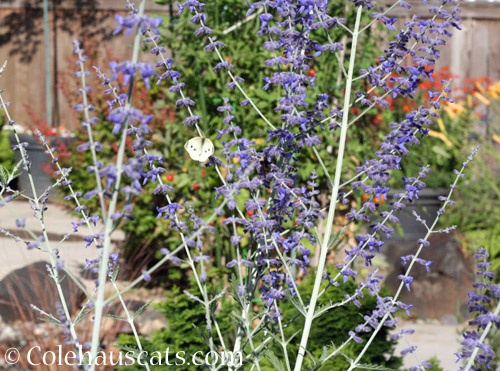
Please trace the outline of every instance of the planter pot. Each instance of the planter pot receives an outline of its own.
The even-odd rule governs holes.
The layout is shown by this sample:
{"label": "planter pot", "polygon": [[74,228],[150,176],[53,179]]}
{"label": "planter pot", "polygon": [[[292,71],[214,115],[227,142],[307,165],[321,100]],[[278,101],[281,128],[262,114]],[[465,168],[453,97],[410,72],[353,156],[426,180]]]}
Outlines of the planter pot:
{"label": "planter pot", "polygon": [[[414,248],[417,244],[418,239],[425,237],[427,230],[425,226],[418,222],[412,212],[414,211],[420,215],[420,217],[426,221],[428,225],[432,224],[442,203],[437,197],[447,195],[449,190],[444,188],[432,189],[423,189],[419,194],[419,198],[412,203],[405,202],[406,208],[397,212],[396,215],[400,222],[397,226],[393,226],[395,230],[389,240],[383,236],[384,246],[381,250],[387,262],[392,266],[400,264],[400,257],[414,253]],[[392,190],[388,196],[389,200],[393,200],[392,195],[402,192],[401,190]]]}
{"label": "planter pot", "polygon": [[[426,220],[427,224],[430,226],[434,220],[437,212],[442,205],[442,201],[437,200],[439,196],[446,196],[450,189],[442,188],[425,188],[419,192],[419,199],[417,199],[412,203],[405,202],[406,208],[399,211],[396,215],[400,221],[400,230],[396,229],[392,235],[391,240],[401,242],[415,243],[419,238],[423,238],[427,231],[424,225],[417,221],[413,214],[413,210],[420,215],[422,219]],[[402,192],[402,190],[393,190],[388,195],[389,200],[393,200],[393,195]]]}
{"label": "planter pot", "polygon": [[[42,165],[49,164],[51,160],[49,155],[45,153],[45,149],[36,137],[26,134],[18,134],[20,141],[28,143],[26,150],[31,166],[30,170],[33,177],[35,189],[38,197],[53,183],[53,182],[49,175],[42,169]],[[20,174],[18,178],[17,189],[29,197],[33,197],[33,193],[27,172],[21,166],[19,169]],[[56,146],[58,141],[61,140],[67,144],[69,144],[70,139],[61,137],[51,137],[47,136],[46,138],[50,143],[52,147]],[[16,163],[22,160],[20,150],[15,150],[15,159]],[[12,146],[17,145],[17,144],[14,134],[9,135],[9,140]],[[49,195],[53,193],[54,192],[50,192]]]}
{"label": "planter pot", "polygon": [[[412,304],[411,314],[425,318],[433,318],[443,320],[455,317],[459,314],[464,318],[468,318],[467,301],[468,289],[474,280],[474,264],[463,253],[460,242],[456,239],[454,233],[432,234],[428,240],[431,245],[421,250],[419,257],[425,260],[433,262],[428,273],[419,263],[412,268],[411,276],[415,279],[410,292],[405,289],[401,292],[400,298],[403,302]],[[423,238],[427,233],[426,227],[416,220],[411,211],[417,212],[422,219],[426,220],[428,226],[432,225],[443,202],[438,200],[438,196],[447,196],[449,189],[424,189],[420,192],[418,200],[411,204],[405,203],[406,208],[396,214],[400,221],[399,225],[403,235],[394,230],[391,239],[385,240],[381,251],[389,269],[384,284],[395,293],[402,281],[397,277],[406,273],[408,265],[402,265],[401,256],[415,255],[419,248],[418,239]]]}
{"label": "planter pot", "polygon": [[[410,254],[419,239],[425,237],[427,231],[426,227],[416,220],[413,211],[419,214],[421,218],[425,220],[428,225],[432,224],[442,203],[437,197],[447,195],[448,189],[442,188],[434,189],[430,188],[428,189],[424,188],[419,194],[419,199],[415,199],[413,203],[405,202],[406,208],[395,213],[401,223],[391,226],[395,229],[389,240],[383,234],[380,239],[384,242],[384,246],[381,250],[387,263],[399,265],[401,256]],[[401,193],[403,190],[391,190],[387,197],[392,202],[394,194]]]}

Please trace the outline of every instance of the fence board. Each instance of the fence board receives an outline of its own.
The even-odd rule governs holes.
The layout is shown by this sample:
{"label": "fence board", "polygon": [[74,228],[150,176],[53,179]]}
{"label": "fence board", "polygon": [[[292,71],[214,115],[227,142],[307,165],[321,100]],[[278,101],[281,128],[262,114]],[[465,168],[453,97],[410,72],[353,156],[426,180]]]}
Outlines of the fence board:
{"label": "fence board", "polygon": [[[123,11],[126,3],[124,0],[57,0],[57,9],[72,10],[90,9],[93,10],[100,10]],[[42,1],[33,0],[29,1],[23,0],[15,0],[7,1],[3,0],[0,4],[0,9],[25,9],[28,3],[30,8],[37,9],[42,9],[43,5]],[[147,0],[145,10],[148,11],[166,11],[169,6],[160,5],[151,0]],[[54,2],[49,0],[49,4]],[[138,4],[138,1],[134,2]]]}
{"label": "fence board", "polygon": [[[492,2],[480,1],[474,2],[460,1],[460,6],[461,10],[460,17],[463,19],[469,18],[476,19],[483,19],[500,20],[500,1]],[[406,2],[409,2],[413,8],[410,11],[405,8],[399,7],[394,8],[389,14],[393,16],[407,16],[411,11],[411,13],[421,17],[429,17],[429,13],[428,9],[433,6],[439,6],[442,2],[435,0],[427,1],[427,5],[424,5],[423,0],[410,0]],[[389,0],[375,0],[374,3],[382,5],[389,5],[393,4],[393,1]],[[449,4],[450,8],[455,5]]]}
{"label": "fence board", "polygon": [[[23,105],[28,104],[33,111],[44,117],[45,108],[44,99],[44,69],[41,1],[31,0],[1,0],[0,5],[0,62],[6,59],[10,60],[7,72],[2,78],[2,87],[7,89],[6,96],[14,104],[11,108],[13,115],[20,124],[31,120]],[[104,54],[104,45],[113,51],[117,59],[127,58],[130,52],[122,38],[113,38],[111,34],[116,25],[112,15],[123,8],[124,0],[59,0],[54,11],[53,6],[54,2],[49,0],[51,7],[50,17],[51,33],[51,55],[54,87],[60,82],[60,73],[67,68],[67,60],[72,57],[72,40],[74,36],[80,39],[96,37],[102,47],[96,52]],[[456,32],[441,53],[438,67],[450,66],[451,72],[465,79],[489,76],[495,79],[500,79],[500,36],[500,2],[493,3],[477,2],[461,2],[462,31]],[[53,115],[58,122],[68,127],[74,127],[78,124],[63,95],[61,89],[55,88]],[[411,11],[423,17],[428,17],[429,13],[420,0],[409,0],[413,7]],[[169,7],[156,4],[152,1],[147,1],[146,10],[150,12],[168,12]],[[397,7],[389,14],[403,20],[409,17],[410,12],[403,8]],[[377,0],[378,5],[388,4],[388,0]]]}

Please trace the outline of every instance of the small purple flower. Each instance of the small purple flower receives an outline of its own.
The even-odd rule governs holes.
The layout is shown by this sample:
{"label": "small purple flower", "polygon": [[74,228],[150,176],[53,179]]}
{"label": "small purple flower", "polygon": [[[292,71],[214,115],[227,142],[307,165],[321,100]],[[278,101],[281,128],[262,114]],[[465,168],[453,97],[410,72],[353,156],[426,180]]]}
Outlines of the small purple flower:
{"label": "small purple flower", "polygon": [[151,277],[148,271],[146,270],[142,270],[142,276],[144,280],[144,281],[149,282],[151,281]]}
{"label": "small purple flower", "polygon": [[128,37],[134,28],[140,25],[140,29],[142,33],[144,33],[149,30],[151,30],[156,34],[158,34],[158,28],[162,22],[162,17],[153,18],[147,15],[139,16],[131,11],[131,14],[125,18],[117,14],[115,15],[115,19],[118,24],[117,28],[115,29],[114,34],[118,34],[124,27],[126,30],[126,37]]}
{"label": "small purple flower", "polygon": [[411,284],[413,281],[413,277],[409,276],[402,275],[398,275],[398,279],[402,280],[404,284],[408,291],[412,291],[410,289]]}
{"label": "small purple flower", "polygon": [[16,226],[19,228],[23,228],[25,226],[26,218],[22,218],[20,219],[16,219]]}

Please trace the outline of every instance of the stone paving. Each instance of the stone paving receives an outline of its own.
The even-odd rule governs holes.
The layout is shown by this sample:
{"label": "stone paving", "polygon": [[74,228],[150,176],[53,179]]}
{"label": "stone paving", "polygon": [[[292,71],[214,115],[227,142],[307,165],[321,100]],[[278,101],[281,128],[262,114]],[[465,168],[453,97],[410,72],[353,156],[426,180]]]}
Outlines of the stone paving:
{"label": "stone paving", "polygon": [[[0,239],[0,280],[14,270],[38,261],[49,261],[46,253],[36,250],[28,250],[23,242],[16,242],[11,238],[3,236]],[[82,226],[77,232],[72,234],[68,240],[61,243],[59,247],[61,258],[67,267],[77,274],[85,264],[85,258],[94,258],[98,256],[97,250],[92,247],[86,248],[83,237],[89,233],[86,227]],[[24,238],[28,235],[23,229],[16,226],[15,218],[25,218],[27,227],[31,229],[36,235],[41,235],[42,231],[39,221],[33,215],[33,211],[28,202],[15,200],[9,203],[10,211],[7,206],[0,207],[0,227]],[[52,247],[56,246],[63,236],[73,230],[72,222],[79,222],[78,217],[67,213],[63,207],[50,203],[44,214],[45,225]],[[123,234],[120,230],[113,234],[114,241],[123,239]]]}
{"label": "stone paving", "polygon": [[440,367],[446,371],[458,370],[459,364],[454,363],[458,358],[453,354],[458,352],[460,348],[459,335],[462,331],[464,326],[458,324],[454,325],[441,323],[438,321],[420,321],[415,322],[404,322],[400,324],[401,328],[406,329],[414,329],[416,333],[409,335],[404,335],[408,341],[407,343],[404,338],[400,340],[396,349],[396,355],[399,355],[402,350],[414,345],[419,346],[414,354],[409,354],[404,357],[404,366],[407,368],[417,365],[416,358],[420,362],[427,360],[433,357],[437,357],[440,362]]}

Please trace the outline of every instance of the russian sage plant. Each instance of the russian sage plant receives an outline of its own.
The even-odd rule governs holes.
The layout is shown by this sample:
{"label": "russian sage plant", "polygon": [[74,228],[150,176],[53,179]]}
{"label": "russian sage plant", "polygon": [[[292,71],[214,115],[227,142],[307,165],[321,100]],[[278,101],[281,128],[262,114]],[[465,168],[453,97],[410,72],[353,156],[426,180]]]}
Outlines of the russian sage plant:
{"label": "russian sage plant", "polygon": [[[202,334],[212,354],[242,353],[243,366],[229,365],[232,370],[242,367],[259,370],[265,357],[278,370],[318,369],[332,357],[345,356],[351,369],[366,367],[362,359],[383,326],[398,327],[397,339],[412,331],[399,328],[396,313],[401,310],[409,315],[412,304],[399,301],[400,291],[412,289],[412,268],[419,263],[429,271],[432,263],[419,257],[432,233],[448,233],[456,227],[438,228],[439,218],[453,202],[451,196],[477,149],[464,156],[463,168],[455,170],[457,176],[433,221],[426,221],[415,215],[428,232],[419,239],[417,253],[401,257],[407,269],[394,296],[380,295],[382,277],[375,271],[359,272],[363,262],[368,268],[394,230],[398,211],[416,200],[431,169],[425,163],[414,177],[403,178],[404,188],[385,205],[375,200],[389,198],[388,180],[397,175],[401,158],[413,152],[418,157],[418,144],[425,138],[443,100],[452,101],[447,81],[442,91],[428,91],[428,105],[419,106],[401,121],[380,126],[386,133],[378,151],[360,160],[356,175],[347,180],[343,172],[349,147],[349,129],[374,107],[388,108],[387,99],[412,98],[421,83],[430,80],[440,50],[454,29],[459,29],[459,5],[453,0],[442,0],[438,7],[429,7],[430,18],[413,17],[403,23],[387,15],[397,5],[412,10],[406,1],[398,0],[378,13],[370,0],[350,0],[344,4],[357,10],[354,23],[329,15],[332,3],[318,0],[267,0],[249,3],[248,17],[259,21],[257,35],[269,57],[262,62],[267,75],[265,89],[281,94],[274,109],[280,120],[271,120],[269,112],[262,112],[229,59],[232,50],[225,50],[224,39],[215,39],[202,3],[192,0],[178,5],[179,15],[189,17],[195,35],[206,41],[205,52],[214,54],[214,70],[226,86],[220,93],[220,122],[215,136],[203,131],[195,101],[185,94],[185,84],[175,66],[184,62],[170,59],[157,30],[162,20],[144,14],[145,0],[136,5],[127,1],[128,17],[116,16],[118,24],[115,35],[125,30],[125,37],[134,36],[131,60],[90,67],[80,42],[74,41],[81,100],[74,108],[79,111],[89,140],[77,149],[90,152],[94,163],[87,170],[95,180],[95,190],[82,194],[71,180],[71,169],[61,167],[55,152],[39,132],[39,136],[56,169],[54,186],[37,195],[26,147],[14,130],[22,161],[16,169],[2,170],[0,200],[6,208],[14,197],[28,198],[44,233],[38,237],[19,220],[18,225],[27,229],[33,239],[27,241],[3,229],[2,233],[46,253],[50,260],[48,270],[57,287],[62,309],[56,317],[40,308],[34,309],[65,328],[68,343],[90,348],[83,362],[92,371],[102,346],[102,321],[109,303],[118,300],[131,327],[138,348],[142,353],[141,339],[133,321],[139,313],[130,313],[123,296],[142,281],[150,281],[152,273],[167,262],[188,265],[199,293],[184,293],[203,306],[206,324]],[[193,136],[215,143],[216,150],[204,166],[218,176],[221,184],[212,191],[217,205],[207,217],[198,215],[196,210],[183,204],[172,197],[174,188],[161,180],[165,164],[178,158],[165,158],[153,151],[149,123],[153,118],[134,107],[133,92],[138,78],[148,87],[154,82],[179,95],[174,105],[187,117],[177,124],[191,127]],[[134,202],[148,182],[155,183],[154,194],[164,196],[164,206],[158,208],[158,214],[176,234],[179,246],[171,250],[161,249],[162,259],[120,290],[116,282],[120,254],[112,250],[111,234],[133,214]],[[94,291],[88,292],[59,258],[58,244],[51,242],[43,225],[49,190],[66,186],[80,218],[63,240],[85,225],[90,232],[83,240],[90,252],[85,268],[98,273]],[[307,349],[314,320],[344,306],[360,306],[359,300],[366,294],[376,297],[378,307],[345,334],[345,341],[326,348],[318,359]],[[498,308],[491,314],[489,292],[499,296],[498,286],[481,283],[481,296],[471,296],[471,305],[482,314],[475,321],[482,332],[467,333],[461,358],[469,360],[462,370],[471,370],[475,361],[487,363],[491,353],[484,339],[493,324],[499,325]],[[230,241],[236,252],[236,258],[225,263],[233,272],[223,290],[214,292],[208,289],[207,274],[212,265],[213,221],[221,217],[231,234]],[[100,158],[101,143],[94,139],[93,126],[99,121],[94,115],[88,78],[98,78],[109,97],[108,130],[116,137],[116,158]],[[392,38],[370,68],[359,70],[355,60],[364,50],[358,42],[361,34],[378,22],[384,25]],[[349,222],[360,226],[356,243],[345,249],[345,260],[331,266],[328,259],[346,227],[334,225],[339,203],[354,206],[346,215]],[[251,109],[268,131],[267,142],[258,146],[245,122],[237,122],[228,97]],[[239,311],[234,314],[236,338],[228,344],[217,322],[218,304],[223,297],[233,297]],[[77,314],[69,312],[60,283],[62,279],[73,279],[86,296],[85,304]],[[342,301],[319,306],[319,299],[332,288],[350,280],[358,287]],[[334,79],[338,74],[342,99],[332,98],[314,88],[316,79]],[[318,164],[306,180],[298,176],[299,156],[312,149]],[[18,171],[28,172],[33,198],[7,186]],[[312,63],[323,54],[338,61],[336,69],[307,74]],[[91,314],[94,328],[90,340],[80,337],[77,324]],[[304,274],[314,274],[314,287],[307,301],[299,283]],[[327,137],[337,143],[331,159],[322,158],[319,151]],[[290,336],[285,329],[300,316],[305,321],[301,331]],[[297,310],[294,318],[285,320],[280,308],[287,301]],[[92,215],[80,200],[97,199],[101,210]],[[155,66],[141,60],[141,47],[159,58]],[[402,354],[415,353],[415,370],[432,367],[418,358],[411,345]],[[353,193],[361,191],[370,197],[362,205],[351,203]],[[316,271],[310,268],[311,247],[320,251]],[[353,358],[343,352],[353,343],[364,344]],[[295,337],[300,340],[297,354],[291,354],[288,344]],[[10,126],[14,123],[0,94],[2,108]],[[356,82],[362,80],[370,89],[357,92]],[[329,206],[321,209],[318,196],[326,196]],[[326,181],[328,194],[321,195],[319,181]],[[119,91],[118,76],[122,76],[126,91]],[[362,16],[368,14],[373,21],[362,25]],[[320,44],[317,35],[326,36],[328,42]],[[214,370],[223,366],[206,363],[206,367]],[[340,32],[342,42],[331,36]]]}

